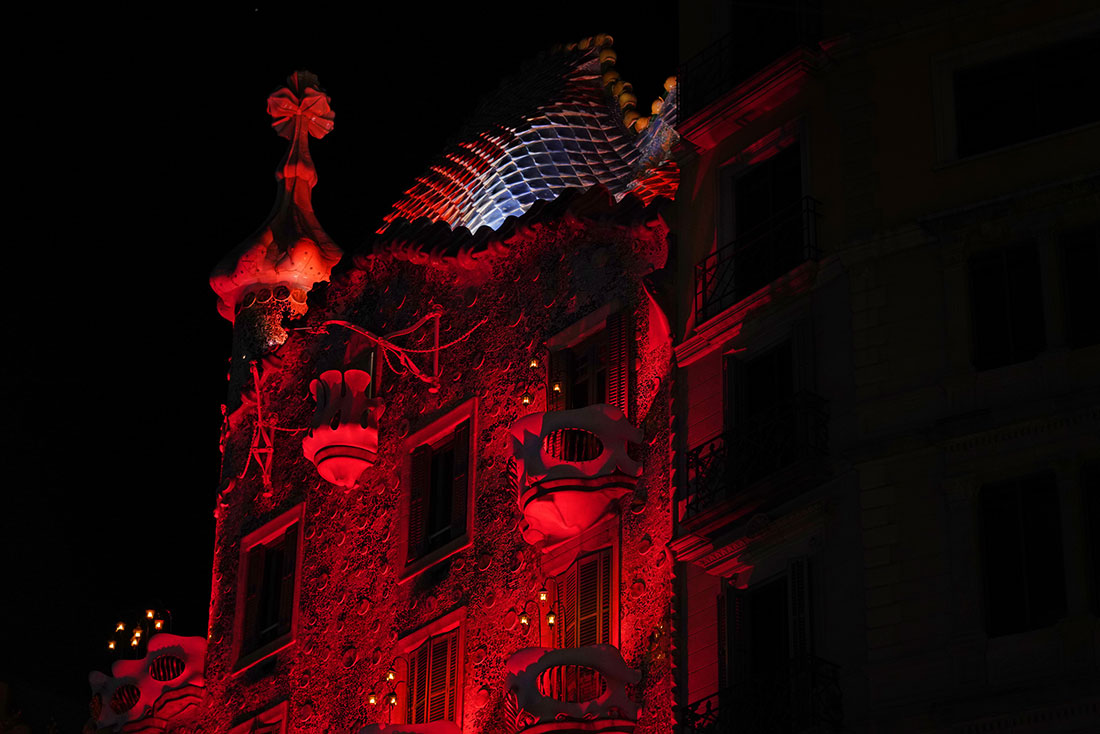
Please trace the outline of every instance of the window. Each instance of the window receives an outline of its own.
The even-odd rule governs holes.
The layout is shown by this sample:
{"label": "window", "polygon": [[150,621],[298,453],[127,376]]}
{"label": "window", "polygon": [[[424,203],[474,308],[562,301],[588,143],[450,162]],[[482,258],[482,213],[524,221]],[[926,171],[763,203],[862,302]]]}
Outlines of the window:
{"label": "window", "polygon": [[1060,509],[1056,483],[1052,474],[1042,474],[983,487],[980,493],[980,508],[984,566],[987,633],[992,637],[1050,626],[1066,614],[1066,602]]}
{"label": "window", "polygon": [[423,559],[429,559],[429,563],[458,548],[469,539],[468,520],[472,504],[473,468],[471,457],[471,434],[474,423],[474,401],[471,400],[409,438],[407,537],[406,565],[411,565]]}
{"label": "window", "polygon": [[957,157],[966,157],[1100,121],[1100,96],[1083,92],[1093,86],[1094,70],[1100,66],[1100,34],[1093,33],[1020,53],[1003,57],[955,71],[953,78]]}
{"label": "window", "polygon": [[[566,649],[602,644],[614,644],[613,626],[614,622],[612,607],[612,552],[609,547],[580,558],[556,578],[556,598],[551,610],[558,616],[554,629],[553,640],[556,647]],[[547,682],[560,700],[575,701],[591,700],[602,694],[603,680],[595,670],[575,666],[562,666],[547,672],[553,678]]]}
{"label": "window", "polygon": [[1046,340],[1038,252],[1034,242],[1028,242],[972,256],[969,262],[969,275],[973,350],[971,363],[980,371],[1032,359],[1045,348]]}
{"label": "window", "polygon": [[242,542],[242,575],[239,590],[238,619],[238,658],[244,663],[251,663],[281,648],[292,639],[296,612],[298,572],[300,555],[301,506],[297,506],[248,536]]}
{"label": "window", "polygon": [[793,689],[800,681],[798,674],[809,665],[812,649],[810,607],[810,563],[804,556],[788,560],[786,571],[745,589],[727,588],[719,603],[719,686],[723,691],[720,708],[745,712],[751,718],[770,717],[791,707],[792,699],[798,692]]}
{"label": "window", "polygon": [[726,392],[726,410],[725,421],[728,446],[727,462],[732,462],[734,481],[750,485],[790,465],[804,457],[825,452],[826,447],[827,415],[824,401],[806,388],[812,384],[810,323],[801,321],[793,326],[791,337],[763,352],[741,360],[740,355],[728,355],[725,366]]}
{"label": "window", "polygon": [[1100,311],[1100,289],[1096,288],[1100,280],[1100,224],[1088,228],[1064,234],[1060,237],[1064,278],[1065,306],[1069,347],[1077,348],[1100,343],[1100,320],[1096,316]]}
{"label": "window", "polygon": [[626,318],[622,310],[607,315],[602,327],[573,344],[551,352],[549,383],[550,390],[548,404],[552,410],[573,409],[604,403],[617,407],[629,417],[629,394],[631,347],[632,340]]}
{"label": "window", "polygon": [[230,734],[285,734],[286,730],[287,708],[287,702],[283,701],[279,704],[242,722],[230,730]]}
{"label": "window", "polygon": [[455,629],[429,638],[408,654],[408,692],[405,702],[405,723],[419,724],[437,721],[452,721],[457,723],[457,704],[459,685],[459,630]]}
{"label": "window", "polygon": [[1086,533],[1090,552],[1089,565],[1091,569],[1090,577],[1092,581],[1092,605],[1093,613],[1100,617],[1100,460],[1095,460],[1085,464],[1081,472],[1081,480],[1085,512]]}

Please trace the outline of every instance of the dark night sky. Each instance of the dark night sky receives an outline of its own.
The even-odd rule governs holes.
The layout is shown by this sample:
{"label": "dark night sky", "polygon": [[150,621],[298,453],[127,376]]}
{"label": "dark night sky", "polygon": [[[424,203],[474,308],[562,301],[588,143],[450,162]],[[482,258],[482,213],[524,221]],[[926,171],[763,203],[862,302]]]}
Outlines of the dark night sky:
{"label": "dark night sky", "polygon": [[109,665],[105,644],[113,622],[151,604],[172,609],[177,634],[205,635],[219,457],[217,446],[230,328],[217,314],[207,278],[214,263],[262,222],[274,198],[273,173],[286,145],[270,128],[264,100],[294,68],[311,69],[334,101],[336,130],[312,147],[320,178],[313,200],[322,225],[346,252],[366,244],[389,206],[440,151],[479,99],[541,50],[605,31],[615,36],[620,69],[646,108],[676,65],[676,10],[673,2],[457,5],[441,11],[419,3],[361,4],[359,15],[279,10],[256,4],[217,11],[126,9],[74,18],[68,31],[43,38],[36,52],[48,71],[34,80],[43,99],[24,103],[31,161],[22,184],[34,204],[15,213],[29,233],[6,245],[18,274],[8,316],[4,388],[5,486],[0,511],[0,680],[14,684],[32,724],[51,709],[67,731],[78,726],[88,696],[87,671]]}

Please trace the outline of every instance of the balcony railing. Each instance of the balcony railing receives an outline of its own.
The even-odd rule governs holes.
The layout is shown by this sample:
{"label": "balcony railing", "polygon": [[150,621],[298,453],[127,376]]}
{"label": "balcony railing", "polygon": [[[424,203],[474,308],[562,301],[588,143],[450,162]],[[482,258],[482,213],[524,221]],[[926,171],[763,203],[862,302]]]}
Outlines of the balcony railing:
{"label": "balcony railing", "polygon": [[828,414],[826,401],[813,393],[802,391],[794,395],[789,401],[779,404],[687,453],[687,503],[685,520],[737,495],[750,486],[803,459],[823,456],[827,453]]}
{"label": "balcony railing", "polygon": [[816,0],[795,0],[784,7],[779,3],[774,3],[769,17],[734,19],[735,23],[751,24],[756,32],[731,32],[685,62],[680,69],[681,119],[685,120],[725,93],[795,48],[819,40],[821,33],[820,1]]}
{"label": "balcony railing", "polygon": [[828,734],[841,731],[843,718],[842,693],[839,683],[839,670],[835,664],[810,656],[771,671],[756,673],[722,691],[680,709],[683,734],[801,734],[805,733]]}
{"label": "balcony railing", "polygon": [[811,197],[805,197],[798,202],[782,210],[778,214],[709,255],[696,266],[695,303],[698,324],[702,323],[804,262],[818,257],[817,236],[817,219],[822,204]]}

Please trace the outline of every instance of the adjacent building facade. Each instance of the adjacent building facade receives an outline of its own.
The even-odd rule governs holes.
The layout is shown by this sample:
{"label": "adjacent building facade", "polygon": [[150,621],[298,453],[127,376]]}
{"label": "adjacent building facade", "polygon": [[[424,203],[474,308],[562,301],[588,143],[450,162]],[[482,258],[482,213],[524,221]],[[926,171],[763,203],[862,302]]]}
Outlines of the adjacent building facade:
{"label": "adjacent building facade", "polygon": [[649,108],[619,76],[611,37],[598,35],[540,58],[493,99],[395,205],[367,250],[343,253],[312,214],[309,142],[333,129],[328,98],[312,75],[297,73],[268,102],[276,130],[290,142],[270,220],[218,266],[212,279],[222,313],[234,323],[208,636],[204,643],[158,636],[147,661],[95,680],[97,726],[126,731],[504,733],[1086,732],[1100,727],[1100,330],[1100,130],[1097,98],[1084,81],[1098,63],[1100,16],[1086,4],[872,4],[792,2],[682,8],[682,71]]}

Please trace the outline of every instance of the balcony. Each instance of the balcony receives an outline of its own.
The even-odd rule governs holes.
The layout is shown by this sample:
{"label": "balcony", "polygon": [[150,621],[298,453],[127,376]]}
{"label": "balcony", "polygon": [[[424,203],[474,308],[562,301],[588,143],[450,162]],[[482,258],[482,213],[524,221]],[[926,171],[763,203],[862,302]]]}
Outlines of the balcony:
{"label": "balcony", "polygon": [[841,731],[843,716],[842,697],[837,666],[827,661],[811,656],[790,661],[789,665],[769,672],[756,672],[742,681],[713,695],[683,707],[680,716],[683,734],[823,734]]}
{"label": "balcony", "polygon": [[728,500],[735,499],[753,486],[785,470],[827,455],[828,414],[826,401],[817,395],[803,391],[794,395],[791,400],[780,404],[687,453],[687,505],[684,519],[690,519]]}
{"label": "balcony", "polygon": [[[683,64],[678,77],[681,91],[681,119],[686,120],[788,52],[800,46],[812,43],[820,38],[820,3],[812,0],[795,0],[789,3],[758,4],[753,18],[735,18],[735,22],[746,30],[737,29],[723,37]],[[741,4],[737,13],[754,12],[751,5]]]}
{"label": "balcony", "polygon": [[513,437],[515,476],[519,504],[524,514],[523,536],[529,543],[547,548],[579,535],[615,509],[618,500],[633,490],[642,471],[641,465],[629,457],[627,450],[629,443],[641,443],[643,436],[642,431],[632,425],[618,408],[602,404],[577,409],[535,413],[520,418],[509,429]]}
{"label": "balcony", "polygon": [[537,647],[524,648],[513,654],[507,662],[507,686],[517,705],[518,730],[533,734],[562,734],[583,731],[633,732],[639,708],[629,697],[627,685],[637,686],[641,679],[640,673],[627,665],[618,649],[610,645],[601,644],[576,648],[556,649]]}
{"label": "balcony", "polygon": [[821,204],[811,197],[804,197],[798,202],[782,210],[775,216],[709,255],[696,266],[695,297],[696,325],[701,324],[808,260],[817,259],[819,253],[817,245],[817,221]]}

